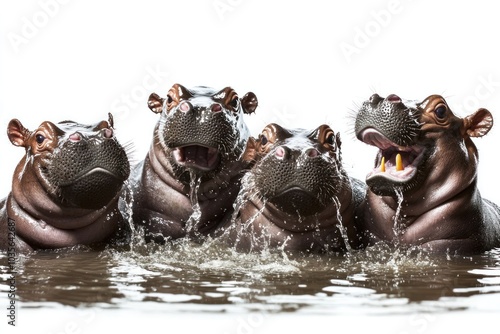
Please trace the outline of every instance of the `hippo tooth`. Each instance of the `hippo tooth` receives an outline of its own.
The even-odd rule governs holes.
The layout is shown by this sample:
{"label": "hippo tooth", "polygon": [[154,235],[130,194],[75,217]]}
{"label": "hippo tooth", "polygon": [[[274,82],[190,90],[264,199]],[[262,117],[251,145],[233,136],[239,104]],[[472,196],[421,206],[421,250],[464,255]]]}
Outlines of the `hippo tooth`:
{"label": "hippo tooth", "polygon": [[382,157],[380,168],[380,172],[384,172],[386,171],[385,166],[385,157]]}
{"label": "hippo tooth", "polygon": [[397,171],[401,171],[405,169],[404,168],[402,160],[401,154],[398,153],[396,156],[396,169]]}

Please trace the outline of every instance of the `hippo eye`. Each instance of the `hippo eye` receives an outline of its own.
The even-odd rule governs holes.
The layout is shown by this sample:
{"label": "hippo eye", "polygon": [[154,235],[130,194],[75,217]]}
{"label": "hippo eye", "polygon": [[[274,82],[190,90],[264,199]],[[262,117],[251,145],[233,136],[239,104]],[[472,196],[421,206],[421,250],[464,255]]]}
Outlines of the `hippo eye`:
{"label": "hippo eye", "polygon": [[172,97],[169,95],[167,95],[167,104],[171,104],[173,101]]}
{"label": "hippo eye", "polygon": [[239,104],[239,100],[238,96],[235,96],[230,102],[230,106],[234,109],[236,110],[237,109]]}
{"label": "hippo eye", "polygon": [[266,136],[262,135],[261,134],[260,140],[262,145],[266,145],[268,142],[268,140]]}
{"label": "hippo eye", "polygon": [[41,144],[45,141],[45,137],[41,134],[37,134],[35,138],[37,143],[40,144]]}
{"label": "hippo eye", "polygon": [[434,109],[434,112],[437,118],[442,119],[444,119],[446,115],[447,109],[448,108],[444,105],[440,105]]}
{"label": "hippo eye", "polygon": [[331,132],[327,135],[326,139],[326,143],[331,144],[329,145],[334,145],[335,141],[335,136],[333,132]]}

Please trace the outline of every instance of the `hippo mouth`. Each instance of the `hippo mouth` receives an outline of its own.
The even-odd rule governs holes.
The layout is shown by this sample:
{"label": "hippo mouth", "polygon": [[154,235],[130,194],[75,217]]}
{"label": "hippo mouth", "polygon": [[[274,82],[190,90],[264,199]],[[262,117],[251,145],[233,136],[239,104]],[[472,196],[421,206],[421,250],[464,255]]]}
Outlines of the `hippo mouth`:
{"label": "hippo mouth", "polygon": [[64,203],[88,209],[100,209],[109,203],[119,192],[124,179],[120,176],[108,170],[101,167],[96,167],[83,173],[74,180],[60,184],[60,195]]}
{"label": "hippo mouth", "polygon": [[213,170],[218,166],[220,159],[219,150],[215,148],[201,145],[186,145],[178,147],[173,150],[173,156],[177,164],[190,168],[202,171],[209,171]]}
{"label": "hippo mouth", "polygon": [[299,214],[301,216],[310,216],[323,210],[325,206],[318,198],[318,196],[298,186],[295,186],[282,191],[268,200],[275,205],[279,209],[293,215]]}
{"label": "hippo mouth", "polygon": [[371,182],[377,182],[381,179],[397,184],[402,185],[413,179],[417,173],[419,166],[424,160],[425,148],[419,145],[405,146],[397,145],[379,132],[371,128],[362,131],[361,138],[364,143],[378,147],[380,150],[377,156],[374,169],[368,173],[366,180],[367,184]]}
{"label": "hippo mouth", "polygon": [[62,183],[61,186],[66,186],[79,182],[84,179],[88,177],[92,177],[95,174],[99,174],[102,176],[100,177],[110,176],[110,177],[123,182],[123,178],[107,169],[100,167],[95,167],[83,173],[79,176],[75,178],[75,180],[70,182]]}

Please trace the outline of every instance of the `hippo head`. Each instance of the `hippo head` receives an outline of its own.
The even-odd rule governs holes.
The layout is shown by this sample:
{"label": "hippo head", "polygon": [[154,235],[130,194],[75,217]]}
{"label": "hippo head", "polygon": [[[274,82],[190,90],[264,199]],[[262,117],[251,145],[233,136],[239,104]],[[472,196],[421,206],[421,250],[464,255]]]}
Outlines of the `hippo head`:
{"label": "hippo head", "polygon": [[392,94],[384,99],[375,93],[361,107],[356,117],[355,126],[355,132],[358,139],[368,144],[378,147],[379,151],[375,161],[375,167],[367,176],[366,183],[375,194],[387,196],[395,194],[395,189],[400,189],[403,193],[429,185],[432,180],[446,177],[455,170],[460,171],[462,177],[467,178],[462,171],[470,171],[471,174],[475,173],[475,165],[477,158],[477,151],[470,138],[483,136],[489,131],[492,125],[492,117],[490,112],[485,109],[480,109],[475,113],[462,119],[454,115],[443,97],[438,95],[432,95],[420,102],[414,101],[404,101],[396,95]]}
{"label": "hippo head", "polygon": [[240,99],[236,92],[230,87],[219,90],[201,86],[188,89],[179,84],[174,84],[169,91],[165,100],[154,93],[149,98],[148,105],[153,112],[162,114],[155,133],[163,151],[165,152],[173,173],[178,179],[187,172],[210,178],[217,174],[230,162],[238,160],[244,149],[249,133],[243,119],[243,113],[253,113],[258,105],[256,95],[250,92]]}
{"label": "hippo head", "polygon": [[64,121],[57,124],[48,121],[44,122],[34,131],[29,131],[16,119],[11,120],[8,127],[8,135],[13,145],[25,147],[26,151],[26,168],[32,169],[38,180],[43,186],[45,190],[55,201],[63,206],[90,209],[99,209],[107,205],[119,192],[124,182],[129,177],[130,167],[125,150],[118,142],[114,135],[112,117],[110,113],[108,121],[102,121],[94,125],[84,125],[69,121]]}
{"label": "hippo head", "polygon": [[341,143],[339,133],[335,134],[329,126],[323,125],[312,131],[299,129],[293,130],[286,129],[276,124],[268,124],[257,139],[249,138],[244,156],[244,160],[253,161],[254,165],[248,175],[248,186],[256,192],[256,196],[273,205],[279,210],[291,215],[309,216],[321,212],[333,201],[348,179],[341,165],[340,147]]}

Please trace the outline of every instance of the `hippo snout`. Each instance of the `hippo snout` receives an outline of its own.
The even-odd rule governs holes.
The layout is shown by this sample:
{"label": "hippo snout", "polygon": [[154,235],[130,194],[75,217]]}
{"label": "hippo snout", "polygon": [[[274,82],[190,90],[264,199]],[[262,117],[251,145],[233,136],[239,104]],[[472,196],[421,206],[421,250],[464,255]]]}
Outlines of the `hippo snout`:
{"label": "hippo snout", "polygon": [[282,160],[288,160],[292,158],[298,158],[302,157],[303,159],[319,157],[320,153],[316,148],[308,148],[304,150],[293,150],[286,146],[278,146],[274,152],[274,155],[277,159]]}
{"label": "hippo snout", "polygon": [[326,127],[321,127],[315,131],[297,130],[287,130],[275,124],[270,124],[263,132],[254,146],[257,151],[266,150],[265,156],[258,156],[258,161],[250,172],[255,189],[262,197],[282,211],[292,215],[308,216],[324,210],[333,200],[343,188],[345,176],[342,172],[341,163],[337,154],[333,131]]}
{"label": "hippo snout", "polygon": [[77,131],[70,134],[66,140],[62,139],[54,151],[51,162],[46,169],[47,178],[53,186],[58,189],[57,193],[63,202],[67,205],[93,209],[99,209],[108,203],[119,191],[130,172],[130,165],[125,151],[117,141],[111,128],[98,129],[90,134],[83,131]]}
{"label": "hippo snout", "polygon": [[299,214],[303,216],[307,216],[323,210],[326,206],[326,203],[332,198],[323,198],[318,194],[327,193],[323,182],[329,179],[333,180],[333,164],[328,165],[325,161],[319,158],[320,153],[316,148],[296,149],[285,146],[279,146],[274,151],[270,159],[269,163],[262,166],[268,173],[260,175],[259,189],[266,187],[270,187],[271,192],[263,191],[268,200],[282,210],[291,214]]}
{"label": "hippo snout", "polygon": [[242,122],[242,114],[251,110],[255,109],[257,101],[253,93],[240,99],[234,90],[228,87],[218,91],[208,87],[200,86],[189,89],[177,84],[169,91],[166,101],[153,94],[150,98],[150,104],[155,112],[160,112],[160,106],[166,105],[166,110],[161,109],[161,119],[157,127],[157,132],[170,165],[176,178],[182,178],[186,175],[193,173],[208,179],[222,171],[225,165],[237,160],[248,136],[246,127]]}
{"label": "hippo snout", "polygon": [[[416,107],[405,104],[401,98],[397,95],[391,94],[384,99],[377,94],[373,94],[368,100],[363,103],[356,116],[355,125],[355,134],[359,140],[364,141],[366,132],[376,132],[397,145],[404,146],[412,145],[418,137],[420,126],[418,119],[418,111]],[[370,144],[375,144],[368,142]]]}
{"label": "hippo snout", "polygon": [[302,150],[296,149],[292,149],[286,146],[278,146],[274,151],[274,155],[276,159],[285,161],[293,159],[302,159],[315,158],[321,154],[316,148],[307,148]]}
{"label": "hippo snout", "polygon": [[[101,130],[94,136],[92,136],[98,139],[100,138],[105,139],[112,139],[114,134],[114,131],[110,128],[105,128]],[[83,138],[84,140],[85,135],[80,132],[77,131],[68,136],[68,140],[71,142],[80,142]]]}

